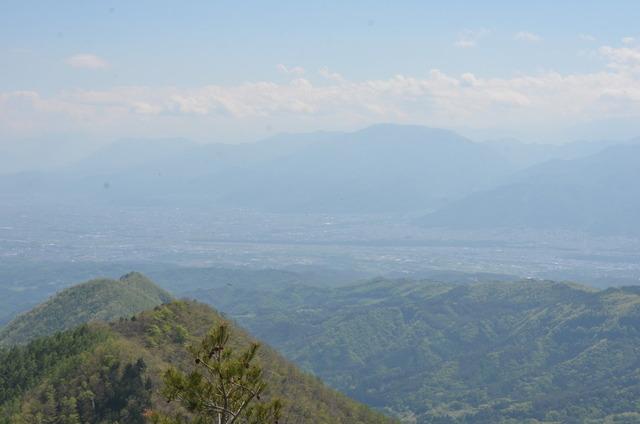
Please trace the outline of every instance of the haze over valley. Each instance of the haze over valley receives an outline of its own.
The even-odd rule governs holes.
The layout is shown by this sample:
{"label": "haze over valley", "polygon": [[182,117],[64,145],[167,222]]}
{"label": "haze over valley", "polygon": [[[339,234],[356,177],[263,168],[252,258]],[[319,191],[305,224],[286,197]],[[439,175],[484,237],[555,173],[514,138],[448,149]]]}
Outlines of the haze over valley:
{"label": "haze over valley", "polygon": [[638,4],[630,1],[509,4],[502,2],[249,2],[41,2],[27,0],[0,6],[0,315],[0,424],[299,424],[589,424],[640,423],[640,35],[637,31]]}
{"label": "haze over valley", "polygon": [[[548,145],[548,157],[527,167],[505,157],[503,141],[497,149],[491,143],[473,142],[447,130],[384,124],[351,133],[292,134],[243,145],[199,145],[182,140],[119,142],[59,171],[14,173],[0,177],[5,204],[2,210],[4,224],[0,232],[4,262],[23,269],[35,261],[90,267],[115,266],[124,273],[128,267],[144,263],[145,269],[192,266],[245,267],[253,269],[326,270],[362,279],[378,276],[424,277],[439,271],[498,274],[508,276],[580,281],[598,287],[638,283],[640,276],[638,257],[636,176],[639,151],[635,140],[594,144],[576,142],[572,153]],[[74,279],[35,289],[27,279],[9,280],[4,290],[41,299]],[[511,151],[533,149],[514,141]],[[4,271],[9,278],[15,278],[10,269]]]}

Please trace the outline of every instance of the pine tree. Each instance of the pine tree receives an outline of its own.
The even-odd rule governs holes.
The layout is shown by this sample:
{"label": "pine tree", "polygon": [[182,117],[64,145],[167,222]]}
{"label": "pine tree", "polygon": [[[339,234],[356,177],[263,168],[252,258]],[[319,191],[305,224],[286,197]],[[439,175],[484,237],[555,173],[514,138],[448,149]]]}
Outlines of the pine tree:
{"label": "pine tree", "polygon": [[[222,324],[210,331],[198,346],[190,347],[189,350],[194,360],[194,370],[188,375],[172,367],[165,373],[162,393],[168,402],[177,401],[194,417],[191,422],[201,424],[277,424],[280,416],[282,405],[279,400],[263,401],[261,397],[266,389],[266,384],[263,380],[263,370],[254,362],[260,344],[253,343],[245,350],[237,355],[229,345],[230,333],[228,325]],[[176,415],[172,417],[162,416],[154,412],[147,414],[154,423],[168,424],[190,422]]]}
{"label": "pine tree", "polygon": [[79,416],[77,408],[77,402],[76,398],[72,397],[65,397],[62,399],[61,406],[60,417],[58,421],[61,424],[81,424],[80,416]]}

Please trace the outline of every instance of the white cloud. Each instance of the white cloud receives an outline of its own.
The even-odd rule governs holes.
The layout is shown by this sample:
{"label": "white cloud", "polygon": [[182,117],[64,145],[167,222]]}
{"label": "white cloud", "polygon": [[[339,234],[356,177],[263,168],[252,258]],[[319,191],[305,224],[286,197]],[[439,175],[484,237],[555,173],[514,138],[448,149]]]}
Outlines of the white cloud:
{"label": "white cloud", "polygon": [[598,51],[604,58],[608,60],[608,67],[620,70],[631,71],[636,71],[640,72],[640,48],[624,47],[616,48],[609,46],[603,46]]}
{"label": "white cloud", "polygon": [[537,34],[525,31],[520,31],[513,36],[516,40],[528,42],[538,42],[542,40],[542,37]]}
{"label": "white cloud", "polygon": [[483,38],[488,35],[491,31],[483,28],[478,30],[465,30],[458,34],[458,38],[453,45],[459,48],[471,48],[477,46],[478,42]]}
{"label": "white cloud", "polygon": [[554,72],[542,72],[506,78],[490,78],[467,72],[458,76],[433,69],[422,76],[396,75],[381,79],[349,80],[326,68],[320,70],[316,80],[297,76],[286,82],[256,81],[233,85],[206,85],[192,88],[129,86],[100,90],[77,90],[45,95],[32,91],[0,93],[0,134],[20,134],[49,133],[55,130],[70,131],[108,132],[121,136],[159,131],[185,136],[196,130],[206,135],[223,128],[236,133],[268,125],[288,130],[303,130],[361,125],[382,121],[411,122],[451,128],[514,128],[520,131],[534,131],[543,127],[569,127],[593,120],[627,118],[640,119],[640,48],[603,46],[597,51],[607,66],[597,72],[565,74]]}
{"label": "white cloud", "polygon": [[284,74],[289,75],[296,76],[300,76],[304,74],[305,73],[305,69],[299,66],[287,67],[286,65],[282,64],[278,64],[277,67],[278,71],[279,71]]}
{"label": "white cloud", "polygon": [[322,67],[318,72],[319,75],[328,80],[330,80],[336,82],[343,82],[345,81],[344,77],[340,74],[339,73],[330,71],[328,67]]}
{"label": "white cloud", "polygon": [[105,68],[109,66],[108,62],[98,56],[91,54],[78,54],[68,58],[66,62],[68,65],[75,68],[92,69],[92,70]]}
{"label": "white cloud", "polygon": [[580,34],[579,37],[582,40],[591,42],[596,41],[596,37],[592,35],[588,34]]}
{"label": "white cloud", "polygon": [[622,43],[626,45],[630,45],[635,43],[635,38],[633,37],[626,37],[622,38]]}

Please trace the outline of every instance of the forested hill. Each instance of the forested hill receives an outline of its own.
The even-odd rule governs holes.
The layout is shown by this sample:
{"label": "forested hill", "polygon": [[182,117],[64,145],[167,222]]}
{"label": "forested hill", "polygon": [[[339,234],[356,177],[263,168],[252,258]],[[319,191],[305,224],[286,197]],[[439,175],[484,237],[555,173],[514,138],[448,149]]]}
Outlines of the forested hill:
{"label": "forested hill", "polygon": [[103,279],[97,279],[65,289],[34,309],[17,317],[5,327],[0,330],[0,346],[24,343],[37,337],[51,335],[59,331],[70,329],[84,323],[96,320],[109,321],[134,314],[172,300],[172,296],[141,274],[133,272],[122,276],[119,280]]}
{"label": "forested hill", "polygon": [[338,288],[285,287],[278,291],[263,292],[232,287],[200,291],[192,295],[227,312],[258,337],[270,343],[299,365],[313,371],[329,384],[357,400],[379,408],[389,408],[404,415],[410,423],[569,423],[640,422],[640,289],[633,287],[598,291],[574,284],[530,280],[494,283],[448,284],[425,281],[379,280],[355,286]]}
{"label": "forested hill", "polygon": [[[215,324],[224,319],[208,306],[190,302],[172,302],[110,324],[96,322],[48,337],[38,339],[28,344],[0,351],[0,423],[8,424],[44,422],[61,423],[115,423],[140,424],[144,422],[145,411],[175,408],[158,395],[163,371],[171,365],[186,371],[193,367],[192,359],[187,352],[186,345],[196,342]],[[282,423],[356,424],[389,423],[393,421],[365,407],[326,387],[316,378],[303,373],[273,350],[263,345],[259,352],[259,363],[263,366],[268,386],[266,397],[277,396],[285,402]],[[231,324],[233,346],[246,346],[252,339],[247,333]]]}

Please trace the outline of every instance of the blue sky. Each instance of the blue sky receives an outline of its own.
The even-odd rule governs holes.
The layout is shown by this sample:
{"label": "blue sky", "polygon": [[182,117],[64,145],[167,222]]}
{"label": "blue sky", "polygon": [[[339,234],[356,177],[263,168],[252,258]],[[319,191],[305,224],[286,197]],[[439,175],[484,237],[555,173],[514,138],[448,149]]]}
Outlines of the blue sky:
{"label": "blue sky", "polygon": [[452,128],[477,137],[515,136],[525,139],[569,140],[595,131],[622,137],[640,133],[635,126],[640,108],[640,32],[637,22],[640,6],[638,1],[437,2],[421,1],[376,2],[353,1],[331,2],[113,1],[22,1],[3,1],[0,5],[0,135],[5,140],[60,134],[101,139],[135,136],[184,136],[204,141],[238,141],[262,137],[272,132],[351,129],[377,122],[404,122]]}

